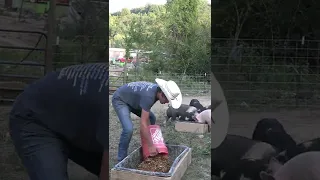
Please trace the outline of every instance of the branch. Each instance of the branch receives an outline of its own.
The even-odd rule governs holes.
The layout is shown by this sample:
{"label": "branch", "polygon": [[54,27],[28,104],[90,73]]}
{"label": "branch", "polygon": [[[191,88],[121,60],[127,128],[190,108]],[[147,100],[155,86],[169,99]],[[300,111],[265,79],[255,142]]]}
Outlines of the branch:
{"label": "branch", "polygon": [[270,18],[269,13],[267,6],[264,1],[265,0],[263,0],[261,1],[264,7],[267,14],[267,20],[269,21],[271,28],[270,26],[271,36],[272,41],[274,38],[274,34],[273,25],[272,18]]}
{"label": "branch", "polygon": [[298,0],[298,3],[295,11],[292,18],[291,18],[290,22],[290,26],[288,27],[287,36],[286,34],[286,39],[289,39],[289,37],[291,33],[291,31],[294,26],[298,10],[300,9],[301,0]]}

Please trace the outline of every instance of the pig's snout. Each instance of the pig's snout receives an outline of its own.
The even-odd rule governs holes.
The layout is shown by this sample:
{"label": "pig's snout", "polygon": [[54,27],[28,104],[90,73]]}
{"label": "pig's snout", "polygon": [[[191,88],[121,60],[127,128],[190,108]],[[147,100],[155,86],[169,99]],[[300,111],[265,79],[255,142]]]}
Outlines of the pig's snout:
{"label": "pig's snout", "polygon": [[197,112],[196,111],[194,115],[192,115],[192,119],[196,122],[199,122],[198,118],[196,117],[200,114]]}

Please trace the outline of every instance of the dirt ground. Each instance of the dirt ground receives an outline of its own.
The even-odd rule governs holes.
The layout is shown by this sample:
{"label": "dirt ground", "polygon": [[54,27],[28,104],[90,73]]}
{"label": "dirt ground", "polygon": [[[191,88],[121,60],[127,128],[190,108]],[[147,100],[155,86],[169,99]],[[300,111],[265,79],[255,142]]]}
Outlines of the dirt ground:
{"label": "dirt ground", "polygon": [[[0,29],[8,29],[19,30],[38,31],[43,32],[45,26],[45,22],[42,18],[37,20],[32,18],[23,18],[23,20],[19,21],[18,18],[18,13],[16,12],[7,12],[7,14],[5,15],[0,15]],[[0,44],[3,45],[12,46],[33,47],[36,43],[38,40],[39,34],[21,33],[16,33],[4,32],[0,31]]]}
{"label": "dirt ground", "polygon": [[[163,132],[164,139],[168,144],[185,145],[192,148],[192,162],[182,180],[189,180],[200,179],[207,180],[211,179],[210,170],[211,172],[210,149],[211,143],[210,138],[210,134],[205,134],[204,137],[195,134],[176,132],[174,129],[174,123],[167,123],[166,127],[164,127],[163,123],[165,119],[165,113],[168,106],[156,103],[151,110],[155,115],[157,119],[156,124],[161,126],[162,134]],[[114,167],[117,162],[117,154],[119,138],[121,133],[121,125],[118,119],[112,106],[110,106],[109,112],[110,116],[109,129],[110,133],[109,138],[110,144],[109,149],[110,158],[109,165],[110,163],[110,168]],[[139,119],[136,115],[132,115],[132,119],[134,123],[134,133],[131,142],[130,141],[129,153],[136,149],[136,148],[140,147],[139,123]],[[192,98],[196,98],[204,105],[209,105],[211,101],[210,97],[183,97],[183,103],[188,105]]]}
{"label": "dirt ground", "polygon": [[[237,112],[231,111],[230,114],[231,123],[230,124],[229,133],[233,134],[237,134],[250,137],[258,120],[264,117],[273,117],[278,119],[285,127],[289,134],[291,134],[295,140],[299,142],[317,137],[319,136],[320,122],[319,123],[320,111],[309,111],[305,110],[301,111],[296,110],[294,111],[264,112]],[[207,151],[207,146],[210,146],[210,137],[206,135],[203,139],[196,135],[183,133],[178,133],[173,130],[172,125],[168,124],[166,128],[162,127],[165,140],[171,143],[184,144],[192,148],[192,162],[183,178],[184,180],[203,179],[210,179],[210,155]],[[27,178],[25,171],[15,153],[9,137],[7,136],[8,128],[7,130],[8,114],[11,107],[0,107],[0,179],[13,180],[26,180]],[[110,111],[111,118],[109,127],[110,131],[110,167],[114,166],[116,162],[116,156],[118,143],[120,132],[120,124],[111,106]],[[70,180],[91,180],[98,179],[74,163],[70,162],[68,167]],[[153,110],[157,115],[157,124],[161,125],[164,119],[163,112],[165,113],[166,105],[156,104]],[[130,152],[141,145],[138,134],[137,126],[135,126],[135,131],[134,136],[130,145]],[[197,98],[204,104],[206,105],[211,101],[206,97]],[[192,98],[185,97],[183,102],[187,102]],[[136,125],[138,121],[138,118],[134,116],[133,118]]]}
{"label": "dirt ground", "polygon": [[[191,166],[188,169],[183,179],[186,180],[198,179],[200,175],[201,179],[210,179],[210,139],[210,135],[208,134],[203,137],[192,134],[175,132],[173,128],[173,124],[168,123],[166,128],[162,128],[163,133],[165,140],[171,144],[181,144],[186,145],[192,148],[192,155],[193,157]],[[0,107],[0,152],[2,152],[0,156],[0,179],[15,180],[24,180],[28,178],[21,164],[19,159],[14,151],[10,138],[7,133],[8,131],[7,125],[8,121],[8,114],[10,110],[10,107]],[[116,162],[117,149],[120,132],[120,124],[112,107],[110,107],[110,122],[109,126],[110,132],[110,167],[114,166]],[[70,180],[91,180],[98,179],[87,171],[73,162],[69,162],[68,169]],[[130,146],[129,153],[140,146],[140,137],[137,129],[138,117],[133,116],[135,127],[135,131]],[[157,124],[162,125],[164,118],[164,113],[167,107],[166,105],[156,104],[151,110],[157,115]],[[206,97],[196,97],[199,101],[205,105],[210,104],[210,98]],[[189,103],[193,97],[184,97],[184,103]],[[199,173],[199,168],[202,171]]]}
{"label": "dirt ground", "polygon": [[320,123],[319,119],[320,115],[320,110],[301,110],[283,111],[285,110],[277,112],[251,112],[253,113],[245,112],[230,112],[230,116],[231,122],[230,127],[228,132],[232,134],[237,134],[242,135],[247,137],[251,137],[256,124],[260,119],[265,117],[276,118],[282,123],[286,130],[298,143],[307,140],[315,138],[320,136],[319,130],[320,128]]}

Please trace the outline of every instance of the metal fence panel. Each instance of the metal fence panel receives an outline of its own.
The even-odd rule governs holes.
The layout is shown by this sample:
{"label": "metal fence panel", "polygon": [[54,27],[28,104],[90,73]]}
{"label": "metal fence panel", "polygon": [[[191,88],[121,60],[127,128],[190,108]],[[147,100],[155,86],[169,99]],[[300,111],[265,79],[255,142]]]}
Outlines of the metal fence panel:
{"label": "metal fence panel", "polygon": [[[0,105],[9,105],[13,103],[17,95],[22,92],[25,86],[41,77],[45,74],[48,64],[45,60],[46,54],[46,50],[47,36],[42,32],[36,31],[20,30],[0,29],[0,33],[3,39],[0,43]],[[24,44],[22,40],[15,41],[17,42],[12,42],[14,38],[12,37],[18,37],[22,39],[27,39],[31,42]],[[30,45],[33,41],[35,45]],[[36,39],[32,41],[33,37]]]}
{"label": "metal fence panel", "polygon": [[212,53],[213,61],[212,70],[224,90],[228,103],[229,107],[236,108],[244,107],[247,111],[249,108],[256,109],[287,108],[320,108],[319,97],[320,80],[319,71],[320,41],[292,40],[283,40],[279,39],[275,40],[265,39],[229,39],[217,38],[212,41],[213,46]]}
{"label": "metal fence panel", "polygon": [[211,86],[209,81],[210,77],[210,74],[203,74],[187,75],[175,73],[128,73],[127,75],[126,82],[140,81],[144,81],[155,82],[155,78],[160,78],[166,80],[171,80],[175,81],[180,88],[183,95],[192,95],[201,96],[210,95],[211,91]]}

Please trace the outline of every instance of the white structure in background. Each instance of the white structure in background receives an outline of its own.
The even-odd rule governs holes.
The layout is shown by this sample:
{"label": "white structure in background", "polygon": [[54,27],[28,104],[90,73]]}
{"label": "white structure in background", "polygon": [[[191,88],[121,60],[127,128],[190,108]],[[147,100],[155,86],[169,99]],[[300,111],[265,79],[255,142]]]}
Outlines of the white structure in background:
{"label": "white structure in background", "polygon": [[80,14],[83,10],[82,3],[83,5],[83,0],[71,0],[69,1],[68,16],[68,20],[71,21],[79,21],[81,18]]}
{"label": "white structure in background", "polygon": [[[120,58],[125,57],[126,51],[124,48],[109,48],[109,58]],[[130,53],[130,57],[136,58],[134,57],[136,57],[138,52],[140,51],[136,50],[131,50],[129,51]]]}
{"label": "white structure in background", "polygon": [[125,55],[125,49],[121,48],[109,48],[109,59],[112,58],[124,57]]}

